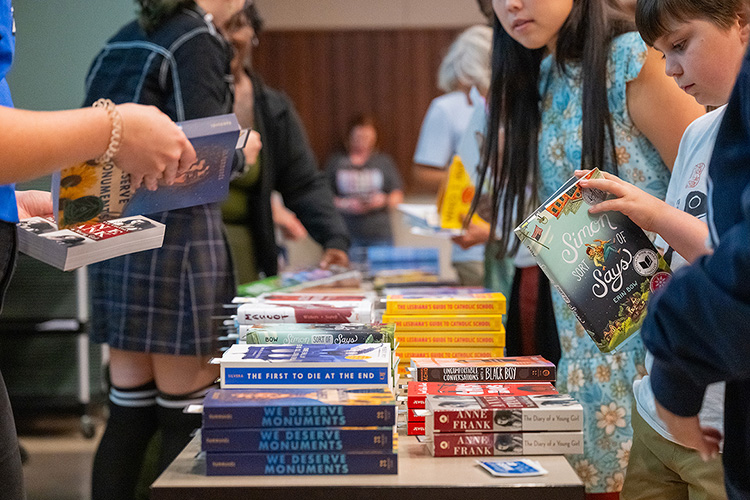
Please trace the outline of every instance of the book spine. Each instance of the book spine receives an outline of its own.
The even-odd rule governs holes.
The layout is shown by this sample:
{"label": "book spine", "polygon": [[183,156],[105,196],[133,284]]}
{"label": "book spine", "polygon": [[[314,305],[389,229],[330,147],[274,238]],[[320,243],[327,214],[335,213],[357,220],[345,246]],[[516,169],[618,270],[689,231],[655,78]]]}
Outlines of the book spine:
{"label": "book spine", "polygon": [[425,424],[417,422],[409,421],[407,424],[407,435],[421,436],[425,435]]}
{"label": "book spine", "polygon": [[436,383],[409,381],[407,392],[407,408],[425,409],[427,395],[473,396],[492,395],[506,395],[519,396],[540,395],[559,394],[551,383],[492,383],[470,384]]}
{"label": "book spine", "polygon": [[415,412],[414,409],[408,408],[407,409],[407,421],[410,422],[414,422],[418,423],[425,424],[426,420],[426,418],[424,415],[420,415]]}
{"label": "book spine", "polygon": [[556,371],[554,366],[509,366],[488,366],[478,367],[474,366],[458,367],[426,367],[416,368],[416,382],[439,382],[470,383],[479,382],[483,383],[502,382],[556,382]]}
{"label": "book spine", "polygon": [[445,315],[456,314],[466,315],[477,314],[487,315],[488,314],[505,314],[506,310],[505,302],[504,298],[500,299],[455,299],[435,300],[421,299],[388,299],[386,303],[386,314],[407,315],[412,314],[416,315],[435,314]]}
{"label": "book spine", "polygon": [[209,452],[246,452],[250,453],[311,452],[341,452],[375,450],[394,451],[393,428],[362,429],[319,428],[301,429],[249,429],[241,428],[205,429],[201,430],[202,450]]}
{"label": "book spine", "polygon": [[478,347],[458,349],[431,347],[426,348],[408,347],[402,347],[398,346],[397,354],[402,361],[407,361],[413,358],[447,358],[451,359],[474,358],[482,358],[503,357],[505,354],[505,347],[489,348],[490,349]]}
{"label": "book spine", "polygon": [[306,366],[290,366],[284,367],[262,366],[231,366],[235,363],[229,363],[221,362],[221,388],[245,389],[250,388],[304,388],[312,386],[321,387],[339,387],[343,385],[354,387],[381,387],[388,384],[390,372],[388,366],[370,366],[352,367],[328,366],[324,367]]}
{"label": "book spine", "polygon": [[337,332],[328,332],[319,330],[278,332],[260,331],[249,325],[239,325],[238,333],[241,338],[245,338],[247,344],[349,344],[372,343],[390,343],[390,339],[381,333],[374,332],[370,333],[366,332],[349,332],[345,331]]}
{"label": "book spine", "polygon": [[282,323],[372,323],[372,303],[346,307],[312,307],[308,305],[292,306],[280,306],[248,303],[240,306],[236,317],[238,324]]}
{"label": "book spine", "polygon": [[583,432],[544,432],[536,433],[520,432],[518,433],[476,433],[454,434],[434,434],[432,442],[429,447],[431,453],[436,457],[457,456],[486,456],[531,455],[578,454],[583,453]]}
{"label": "book spine", "polygon": [[505,330],[486,334],[482,333],[460,332],[453,333],[449,332],[426,332],[422,333],[408,332],[399,332],[396,336],[396,340],[399,345],[405,347],[470,347],[504,347],[506,340]]}
{"label": "book spine", "polygon": [[428,419],[434,432],[446,433],[495,432],[562,431],[581,431],[583,422],[582,409],[548,408],[531,408],[500,410],[496,409],[458,410],[442,410],[433,408],[433,413]]}
{"label": "book spine", "polygon": [[383,322],[388,323],[395,323],[397,332],[410,331],[434,331],[438,330],[457,331],[488,331],[497,332],[504,328],[502,322],[502,315],[470,315],[438,316],[397,315],[383,314]]}
{"label": "book spine", "polygon": [[251,453],[234,453],[212,452],[206,454],[206,474],[211,476],[220,475],[264,475],[268,476],[287,475],[338,475],[361,474],[397,474],[397,454],[392,452],[378,453],[272,453],[265,454]]}
{"label": "book spine", "polygon": [[260,428],[264,429],[283,428],[338,427],[365,427],[372,426],[383,427],[395,425],[396,421],[396,405],[376,405],[368,406],[364,405],[350,406],[327,405],[305,406],[254,406],[252,407],[235,405],[222,406],[204,406],[202,420],[203,429],[218,428]]}

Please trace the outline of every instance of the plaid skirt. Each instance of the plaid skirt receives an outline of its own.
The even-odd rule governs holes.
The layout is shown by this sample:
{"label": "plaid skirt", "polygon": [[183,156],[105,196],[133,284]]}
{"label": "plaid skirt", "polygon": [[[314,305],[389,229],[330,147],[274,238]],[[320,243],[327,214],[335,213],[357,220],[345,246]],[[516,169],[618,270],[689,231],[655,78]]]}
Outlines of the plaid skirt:
{"label": "plaid skirt", "polygon": [[235,283],[219,206],[211,203],[147,216],[166,224],[164,243],[160,249],[139,252],[88,266],[92,307],[90,337],[95,343],[106,343],[115,348],[132,351],[178,355],[215,355],[220,322],[214,317],[228,314],[222,304],[230,303],[235,294]]}

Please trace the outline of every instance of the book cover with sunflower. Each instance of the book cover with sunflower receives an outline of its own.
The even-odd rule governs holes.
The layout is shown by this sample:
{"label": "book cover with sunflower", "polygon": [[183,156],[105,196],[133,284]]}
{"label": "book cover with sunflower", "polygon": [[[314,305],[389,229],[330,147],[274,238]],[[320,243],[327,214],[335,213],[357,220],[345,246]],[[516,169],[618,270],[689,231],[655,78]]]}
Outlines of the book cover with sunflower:
{"label": "book cover with sunflower", "polygon": [[179,175],[172,186],[160,185],[156,191],[149,191],[144,186],[133,191],[129,175],[118,168],[114,162],[99,165],[93,160],[65,168],[52,176],[52,189],[56,218],[61,229],[128,216],[149,214],[221,201],[226,198],[235,149],[243,146],[240,139],[241,129],[233,113],[178,123],[196,150],[197,160],[187,171]]}
{"label": "book cover with sunflower", "polygon": [[[603,353],[615,352],[639,331],[646,314],[647,304],[653,292],[666,283],[671,273],[669,267],[643,230],[622,213],[613,211],[590,215],[588,208],[604,200],[608,194],[594,189],[582,189],[578,183],[579,179],[572,177],[514,230],[517,236],[522,240],[583,327]],[[600,178],[602,173],[595,168],[585,177]]]}

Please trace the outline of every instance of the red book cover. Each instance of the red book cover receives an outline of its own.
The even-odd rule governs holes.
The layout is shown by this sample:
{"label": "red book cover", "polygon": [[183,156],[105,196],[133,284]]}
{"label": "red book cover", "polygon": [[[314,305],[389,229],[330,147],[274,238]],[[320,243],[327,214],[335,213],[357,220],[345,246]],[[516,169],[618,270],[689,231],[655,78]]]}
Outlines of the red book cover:
{"label": "red book cover", "polygon": [[581,431],[583,423],[583,407],[568,394],[548,394],[525,396],[501,395],[469,396],[427,395],[426,408],[430,413],[426,420],[427,433],[488,432],[551,431]]}
{"label": "red book cover", "polygon": [[431,454],[436,457],[453,456],[485,456],[577,454],[583,453],[583,432],[520,432],[518,433],[470,433],[448,434],[435,434],[432,441],[428,443],[428,448]]}
{"label": "red book cover", "polygon": [[425,435],[425,427],[424,423],[409,421],[407,424],[407,435],[412,435],[416,436]]}
{"label": "red book cover", "polygon": [[500,395],[526,396],[536,394],[557,394],[557,389],[549,382],[533,383],[458,383],[436,382],[423,382],[409,381],[407,392],[407,408],[424,409],[427,395],[464,396]]}
{"label": "red book cover", "polygon": [[410,422],[419,423],[423,425],[424,425],[426,419],[425,416],[421,416],[417,414],[414,410],[415,409],[407,409],[407,421]]}
{"label": "red book cover", "polygon": [[371,323],[373,319],[373,303],[367,299],[362,301],[318,302],[291,301],[287,302],[280,301],[243,303],[238,307],[237,320],[238,324],[279,323]]}

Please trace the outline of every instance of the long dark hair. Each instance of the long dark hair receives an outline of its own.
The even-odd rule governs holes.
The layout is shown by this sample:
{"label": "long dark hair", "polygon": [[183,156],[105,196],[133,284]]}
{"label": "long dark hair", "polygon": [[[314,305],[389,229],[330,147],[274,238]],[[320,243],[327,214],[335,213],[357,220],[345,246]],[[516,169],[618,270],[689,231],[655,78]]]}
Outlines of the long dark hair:
{"label": "long dark hair", "polygon": [[136,0],[140,7],[140,11],[138,20],[142,28],[148,33],[153,31],[162,23],[171,17],[180,10],[186,7],[191,7],[195,5],[195,0]]}
{"label": "long dark hair", "polygon": [[[491,228],[500,223],[502,244],[499,256],[505,255],[513,230],[537,202],[535,194],[528,199],[526,186],[538,186],[538,136],[541,124],[539,81],[540,64],[546,53],[546,49],[526,49],[504,30],[496,16],[494,26],[492,64],[492,80],[488,97],[489,117],[479,181],[473,207],[477,204],[486,178],[490,176],[489,186],[493,202]],[[619,0],[574,0],[572,10],[559,32],[555,54],[556,63],[562,72],[570,62],[581,63],[583,79],[583,130],[581,168],[599,167],[616,173],[613,129],[608,104],[606,77],[609,48],[612,38],[635,29],[633,19],[619,6]],[[501,159],[498,132],[504,127],[504,145]],[[514,237],[513,254],[520,242]],[[498,222],[497,217],[501,208],[503,218]]]}

